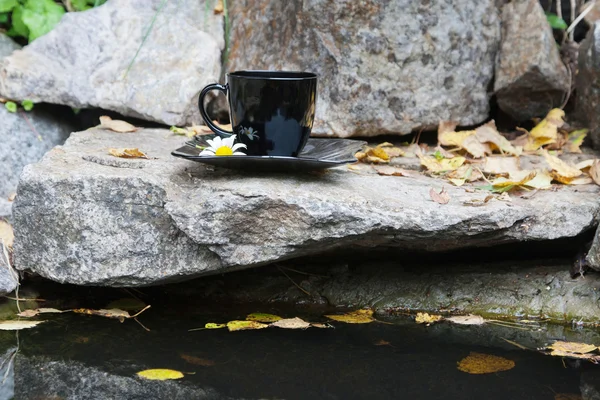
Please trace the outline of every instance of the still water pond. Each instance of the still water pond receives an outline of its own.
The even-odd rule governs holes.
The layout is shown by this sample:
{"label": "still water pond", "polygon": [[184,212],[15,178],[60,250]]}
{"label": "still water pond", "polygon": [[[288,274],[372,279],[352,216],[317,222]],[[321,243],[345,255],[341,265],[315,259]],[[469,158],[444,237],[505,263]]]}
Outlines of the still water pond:
{"label": "still water pond", "polygon": [[[582,382],[592,391],[600,373],[600,367],[547,356],[534,351],[525,351],[506,341],[510,340],[533,349],[555,339],[600,343],[598,333],[593,330],[574,330],[568,327],[548,326],[525,330],[491,325],[468,327],[443,323],[430,326],[417,325],[410,317],[387,319],[387,323],[352,325],[334,322],[335,329],[311,329],[296,331],[271,328],[254,331],[229,332],[225,330],[187,331],[210,322],[223,322],[244,317],[250,312],[269,312],[287,317],[300,316],[307,320],[324,321],[325,310],[305,310],[301,312],[261,305],[230,306],[194,303],[192,299],[177,303],[153,299],[152,307],[138,318],[150,331],[145,330],[133,320],[118,321],[99,317],[69,313],[39,316],[46,322],[32,329],[0,333],[1,351],[7,361],[18,345],[13,362],[5,361],[0,377],[5,376],[0,398],[8,399],[329,399],[580,399]],[[507,371],[481,375],[471,375],[457,370],[457,363],[472,352],[497,355],[514,361],[515,367]],[[147,381],[136,377],[136,372],[150,368],[168,368],[184,372],[184,378],[176,381]],[[98,308],[96,297],[88,303]],[[85,296],[78,295],[79,301],[86,302]]]}

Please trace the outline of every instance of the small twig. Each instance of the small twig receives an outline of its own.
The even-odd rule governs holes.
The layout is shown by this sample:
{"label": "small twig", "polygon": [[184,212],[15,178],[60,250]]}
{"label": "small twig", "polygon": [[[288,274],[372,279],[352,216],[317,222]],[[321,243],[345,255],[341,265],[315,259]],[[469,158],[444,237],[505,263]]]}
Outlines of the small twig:
{"label": "small twig", "polygon": [[560,109],[564,109],[564,108],[567,104],[570,98],[572,93],[573,83],[573,75],[571,69],[571,67],[563,62],[568,72],[569,76],[569,88],[566,94],[565,94],[563,102],[561,104]]}
{"label": "small twig", "polygon": [[17,301],[28,301],[43,302],[48,301],[44,299],[32,298],[34,299],[26,298],[17,298],[8,296],[4,295],[6,296],[1,296],[10,300]]}
{"label": "small twig", "polygon": [[425,128],[421,128],[417,134],[413,142],[413,143],[418,145],[420,140],[420,137],[424,129]]}
{"label": "small twig", "polygon": [[[566,31],[567,34],[571,34],[574,33],[574,29],[589,12],[594,8],[596,0],[593,0],[588,6],[585,10],[581,12],[577,18],[573,19]],[[573,38],[571,35],[571,40],[573,40]]]}
{"label": "small twig", "polygon": [[493,322],[489,320],[485,321],[491,323],[489,324],[500,326],[514,329],[525,330],[529,330],[528,328],[518,327],[520,326],[515,326],[503,323],[497,322]]}
{"label": "small twig", "polygon": [[311,296],[311,294],[295,282],[284,270],[278,266],[277,267],[292,283],[293,284],[300,290],[306,294],[306,295]]}
{"label": "small twig", "polygon": [[[577,7],[576,0],[570,0],[570,13],[571,19],[570,17],[571,23],[572,26],[572,22],[575,20],[576,14],[576,9]],[[575,32],[571,31],[569,33],[568,28],[566,34],[570,35],[569,36],[569,40],[572,41],[574,40],[574,33]]]}
{"label": "small twig", "polygon": [[71,2],[71,0],[62,0],[62,4],[63,3],[65,7],[68,12],[74,12],[75,10],[72,5]]}
{"label": "small twig", "polygon": [[23,111],[19,110],[19,115],[21,115],[25,120],[29,127],[37,137],[39,141],[43,141],[43,137],[41,135],[35,128],[31,123],[29,119]]}
{"label": "small twig", "polygon": [[149,329],[140,322],[137,318],[133,317],[132,317],[142,328],[149,332],[152,330]]}
{"label": "small twig", "polygon": [[141,310],[135,314],[130,317],[131,318],[135,319],[138,316],[145,311],[151,307],[151,305],[148,305]]}

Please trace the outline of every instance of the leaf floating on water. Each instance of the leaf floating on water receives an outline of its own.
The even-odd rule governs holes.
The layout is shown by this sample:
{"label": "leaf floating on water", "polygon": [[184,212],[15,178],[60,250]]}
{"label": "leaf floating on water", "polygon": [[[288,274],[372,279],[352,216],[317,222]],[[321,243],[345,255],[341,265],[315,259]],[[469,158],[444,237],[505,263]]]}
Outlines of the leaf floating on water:
{"label": "leaf floating on water", "polygon": [[138,377],[149,380],[161,380],[159,381],[168,380],[175,380],[180,379],[184,377],[183,373],[179,371],[168,369],[147,369],[149,370],[144,370],[137,373]]}
{"label": "leaf floating on water", "polygon": [[0,330],[4,330],[13,331],[32,328],[45,321],[22,321],[10,320],[8,321],[0,321]]}
{"label": "leaf floating on water", "polygon": [[34,317],[40,314],[51,313],[62,313],[70,311],[71,310],[60,310],[53,308],[39,308],[37,309],[31,309],[25,310],[17,314],[17,316],[23,317],[27,318]]}
{"label": "leaf floating on water", "polygon": [[125,158],[139,158],[148,159],[148,156],[137,148],[122,148],[118,149],[114,148],[109,148],[108,150],[109,154],[110,154],[116,157]]}
{"label": "leaf floating on water", "polygon": [[227,322],[227,327],[230,332],[244,330],[255,330],[267,328],[269,327],[269,325],[261,323],[254,321],[247,321],[235,320]]}
{"label": "leaf floating on water", "polygon": [[370,323],[374,321],[373,315],[373,311],[369,309],[364,309],[360,310],[353,311],[342,315],[324,315],[328,318],[340,322],[348,323],[353,324],[359,324]]}
{"label": "leaf floating on water", "polygon": [[277,321],[270,324],[270,326],[286,329],[306,329],[312,326],[311,324],[297,317],[293,318],[281,319]]}
{"label": "leaf floating on water", "polygon": [[441,192],[438,193],[437,191],[432,188],[431,188],[429,193],[432,200],[440,204],[445,204],[449,203],[450,199],[450,195],[446,192],[444,188],[442,188]]}
{"label": "leaf floating on water", "polygon": [[482,317],[477,315],[469,314],[470,315],[462,316],[454,316],[445,318],[445,321],[446,320],[453,323],[461,325],[482,325],[485,323],[485,319]]}
{"label": "leaf floating on water", "polygon": [[282,317],[276,315],[264,313],[251,313],[253,314],[249,314],[246,318],[247,321],[254,321],[264,323],[268,323],[275,322],[283,319],[282,318]]}
{"label": "leaf floating on water", "polygon": [[502,357],[479,353],[472,352],[471,354],[460,361],[457,366],[460,371],[472,374],[485,374],[511,370],[515,365],[514,361]]}
{"label": "leaf floating on water", "polygon": [[226,328],[227,326],[227,324],[210,323],[206,323],[205,325],[205,329],[217,329]]}
{"label": "leaf floating on water", "polygon": [[598,347],[594,345],[582,343],[574,342],[557,341],[552,344],[547,348],[553,351],[557,351],[582,354],[591,352],[597,349]]}
{"label": "leaf floating on water", "polygon": [[118,309],[100,309],[98,310],[82,308],[77,309],[73,309],[72,312],[82,314],[99,316],[108,318],[117,319],[122,322],[126,319],[135,318],[150,307],[150,305],[148,305],[134,315],[131,315],[126,311]]}
{"label": "leaf floating on water", "polygon": [[123,133],[132,132],[136,131],[138,128],[131,124],[125,121],[119,120],[114,120],[107,116],[102,116],[98,119],[100,119],[100,125],[102,128],[111,130],[115,132]]}
{"label": "leaf floating on water", "polygon": [[107,305],[106,309],[118,309],[128,311],[137,311],[143,309],[147,305],[142,301],[135,298],[121,298],[123,299],[118,299],[111,302]]}
{"label": "leaf floating on water", "polygon": [[442,320],[443,318],[442,316],[438,315],[431,314],[425,313],[417,313],[417,314],[415,318],[415,322],[419,324],[429,324],[437,322]]}
{"label": "leaf floating on water", "polygon": [[189,363],[195,365],[208,367],[209,366],[214,366],[215,362],[211,360],[185,354],[180,354],[180,358]]}

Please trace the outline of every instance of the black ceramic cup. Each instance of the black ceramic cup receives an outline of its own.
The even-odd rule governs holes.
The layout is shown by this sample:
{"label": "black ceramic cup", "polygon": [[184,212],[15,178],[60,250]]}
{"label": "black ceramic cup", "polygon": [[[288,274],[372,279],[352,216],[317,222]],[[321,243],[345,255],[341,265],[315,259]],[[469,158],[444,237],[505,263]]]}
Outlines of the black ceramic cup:
{"label": "black ceramic cup", "polygon": [[[200,112],[208,127],[218,135],[225,138],[236,134],[237,141],[248,146],[244,150],[247,155],[289,156],[296,157],[304,147],[308,139],[313,125],[316,102],[317,77],[314,73],[302,72],[268,71],[238,71],[227,74],[227,85],[212,84],[205,87],[201,92],[199,98],[199,106]],[[212,90],[218,90],[228,95],[232,132],[226,131],[213,124],[204,107],[204,97]]]}

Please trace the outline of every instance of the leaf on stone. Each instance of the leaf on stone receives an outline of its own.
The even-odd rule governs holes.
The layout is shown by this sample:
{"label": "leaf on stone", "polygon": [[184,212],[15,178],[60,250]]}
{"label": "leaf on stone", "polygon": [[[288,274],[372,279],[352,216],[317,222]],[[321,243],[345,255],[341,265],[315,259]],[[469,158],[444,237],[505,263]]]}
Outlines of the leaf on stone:
{"label": "leaf on stone", "polygon": [[547,171],[543,170],[535,170],[536,174],[534,178],[524,183],[524,186],[531,188],[538,189],[548,189],[552,187],[551,183],[553,178]]}
{"label": "leaf on stone", "polygon": [[383,148],[378,147],[374,148],[367,146],[364,151],[356,153],[355,156],[359,161],[367,163],[388,163],[390,158],[390,157]]}
{"label": "leaf on stone", "polygon": [[517,172],[521,171],[520,160],[518,157],[511,157],[491,156],[486,158],[483,170],[484,173],[497,175],[502,174],[508,174]]}
{"label": "leaf on stone", "polygon": [[457,186],[462,186],[466,182],[473,182],[481,179],[483,176],[479,169],[474,169],[472,165],[463,165],[456,170],[449,173],[446,176],[450,182]]}
{"label": "leaf on stone", "polygon": [[589,170],[592,166],[596,160],[597,159],[590,159],[579,162],[574,167],[580,170],[583,171]]}
{"label": "leaf on stone", "polygon": [[582,354],[592,352],[599,348],[594,345],[590,344],[574,342],[556,341],[552,345],[548,346],[548,349],[555,351],[573,353],[577,353]]}
{"label": "leaf on stone", "polygon": [[341,315],[324,315],[328,318],[340,322],[348,323],[353,324],[359,324],[370,323],[374,321],[373,315],[373,311],[368,309],[362,309],[354,311]]}
{"label": "leaf on stone", "polygon": [[397,176],[404,177],[411,176],[410,172],[408,170],[401,168],[392,166],[384,165],[378,165],[373,167],[375,170],[379,175],[388,176]]}
{"label": "leaf on stone", "polygon": [[247,321],[235,320],[227,322],[227,327],[229,331],[251,330],[255,330],[262,329],[269,327],[269,325],[261,323],[254,321]]}
{"label": "leaf on stone", "polygon": [[463,202],[463,205],[470,206],[478,207],[479,206],[483,206],[489,202],[490,200],[494,198],[494,195],[490,194],[484,198],[470,199]]}
{"label": "leaf on stone", "polygon": [[513,188],[518,187],[524,185],[529,181],[536,177],[536,171],[523,170],[525,171],[517,171],[510,174],[508,178],[502,177],[498,178],[491,182],[491,185],[494,190],[501,192],[510,190]]}
{"label": "leaf on stone", "polygon": [[211,360],[194,356],[193,356],[186,354],[180,354],[180,358],[181,358],[188,363],[193,365],[209,367],[207,366],[214,366],[215,362]]}
{"label": "leaf on stone", "polygon": [[122,298],[113,301],[109,303],[106,307],[108,309],[119,309],[127,311],[137,311],[143,309],[147,305],[142,301],[135,298]]}
{"label": "leaf on stone", "polygon": [[517,156],[521,155],[522,149],[512,145],[508,139],[501,135],[498,131],[494,121],[493,120],[475,129],[476,137],[478,141],[489,146],[494,150],[497,149],[502,153]]}
{"label": "leaf on stone", "polygon": [[582,152],[580,148],[582,144],[588,133],[588,129],[579,129],[581,130],[576,130],[568,134],[568,140],[563,149],[568,152],[573,153],[580,153]]}
{"label": "leaf on stone", "polygon": [[108,150],[109,154],[110,154],[116,157],[125,158],[139,158],[148,159],[148,156],[137,148],[111,148]]}
{"label": "leaf on stone", "polygon": [[4,330],[13,331],[32,328],[45,321],[26,321],[10,320],[8,321],[0,321],[0,330]]}
{"label": "leaf on stone", "polygon": [[224,9],[224,7],[223,0],[218,0],[213,10],[214,14],[219,14],[223,13]]}
{"label": "leaf on stone", "polygon": [[444,172],[453,171],[461,167],[465,163],[466,159],[463,157],[459,156],[451,158],[444,158],[439,160],[432,156],[421,156],[420,161],[421,165],[425,167],[429,172],[436,173],[440,173]]}
{"label": "leaf on stone", "polygon": [[137,130],[138,128],[131,124],[125,121],[119,120],[114,120],[108,116],[102,116],[98,119],[100,119],[100,127],[106,129],[121,133],[133,132]]}
{"label": "leaf on stone", "polygon": [[[14,234],[12,226],[7,222],[4,220],[0,219],[0,241],[2,241],[6,246],[10,248],[13,246],[14,238]],[[0,253],[0,257],[4,257],[1,252]]]}
{"label": "leaf on stone", "polygon": [[440,131],[438,127],[438,140],[441,145],[446,146],[458,147],[462,147],[462,143],[470,136],[475,135],[475,130],[463,131],[454,132],[456,131]]}
{"label": "leaf on stone", "polygon": [[157,380],[161,381],[168,380],[175,380],[180,379],[184,377],[183,373],[179,371],[170,369],[147,369],[149,370],[144,370],[137,373],[138,377],[149,380]]}
{"label": "leaf on stone", "polygon": [[380,159],[384,161],[389,161],[390,157],[389,156],[383,148],[375,147],[377,148],[371,148],[367,150],[367,156],[375,157]]}
{"label": "leaf on stone", "polygon": [[62,313],[70,311],[68,310],[60,310],[53,308],[40,308],[36,309],[31,309],[25,310],[17,314],[17,316],[22,317],[31,318],[29,317],[34,317],[40,314],[53,313]]}
{"label": "leaf on stone", "polygon": [[591,179],[586,177],[578,178],[583,174],[582,171],[575,166],[562,160],[555,156],[551,155],[546,151],[541,152],[551,169],[551,174],[554,179],[555,180],[562,183],[571,185],[591,183]]}
{"label": "leaf on stone", "polygon": [[444,318],[440,315],[437,315],[418,312],[415,318],[415,322],[419,324],[429,324],[437,322],[442,320]]}
{"label": "leaf on stone", "polygon": [[21,105],[25,111],[30,111],[34,108],[34,104],[33,101],[29,100],[26,99],[21,102]]}
{"label": "leaf on stone", "polygon": [[210,323],[206,323],[205,325],[205,329],[217,329],[226,328],[227,326],[227,324]]}
{"label": "leaf on stone", "polygon": [[486,322],[485,321],[483,317],[476,315],[471,314],[463,316],[457,316],[447,317],[444,319],[455,324],[464,325],[482,325]]}
{"label": "leaf on stone", "polygon": [[511,370],[515,365],[514,361],[501,357],[493,355],[472,352],[470,355],[464,358],[458,363],[457,367],[460,371],[472,374],[485,374]]}
{"label": "leaf on stone", "polygon": [[252,313],[252,314],[247,315],[246,320],[250,321],[254,321],[264,323],[269,323],[278,321],[282,319],[282,317],[276,315],[263,313]]}
{"label": "leaf on stone", "polygon": [[438,193],[435,189],[431,188],[429,192],[431,199],[437,203],[442,204],[446,204],[450,201],[450,197],[448,193],[446,192],[444,188]]}
{"label": "leaf on stone", "polygon": [[588,172],[592,180],[598,185],[600,185],[600,160],[595,160],[591,166]]}
{"label": "leaf on stone", "polygon": [[297,317],[293,318],[281,319],[277,321],[270,324],[270,326],[285,329],[306,329],[311,327],[311,323],[309,323]]}
{"label": "leaf on stone", "polygon": [[548,144],[555,143],[558,138],[558,130],[564,123],[563,119],[565,114],[563,110],[559,109],[551,109],[546,117],[531,130],[527,139],[527,142],[524,147],[524,151],[535,151],[541,147]]}

